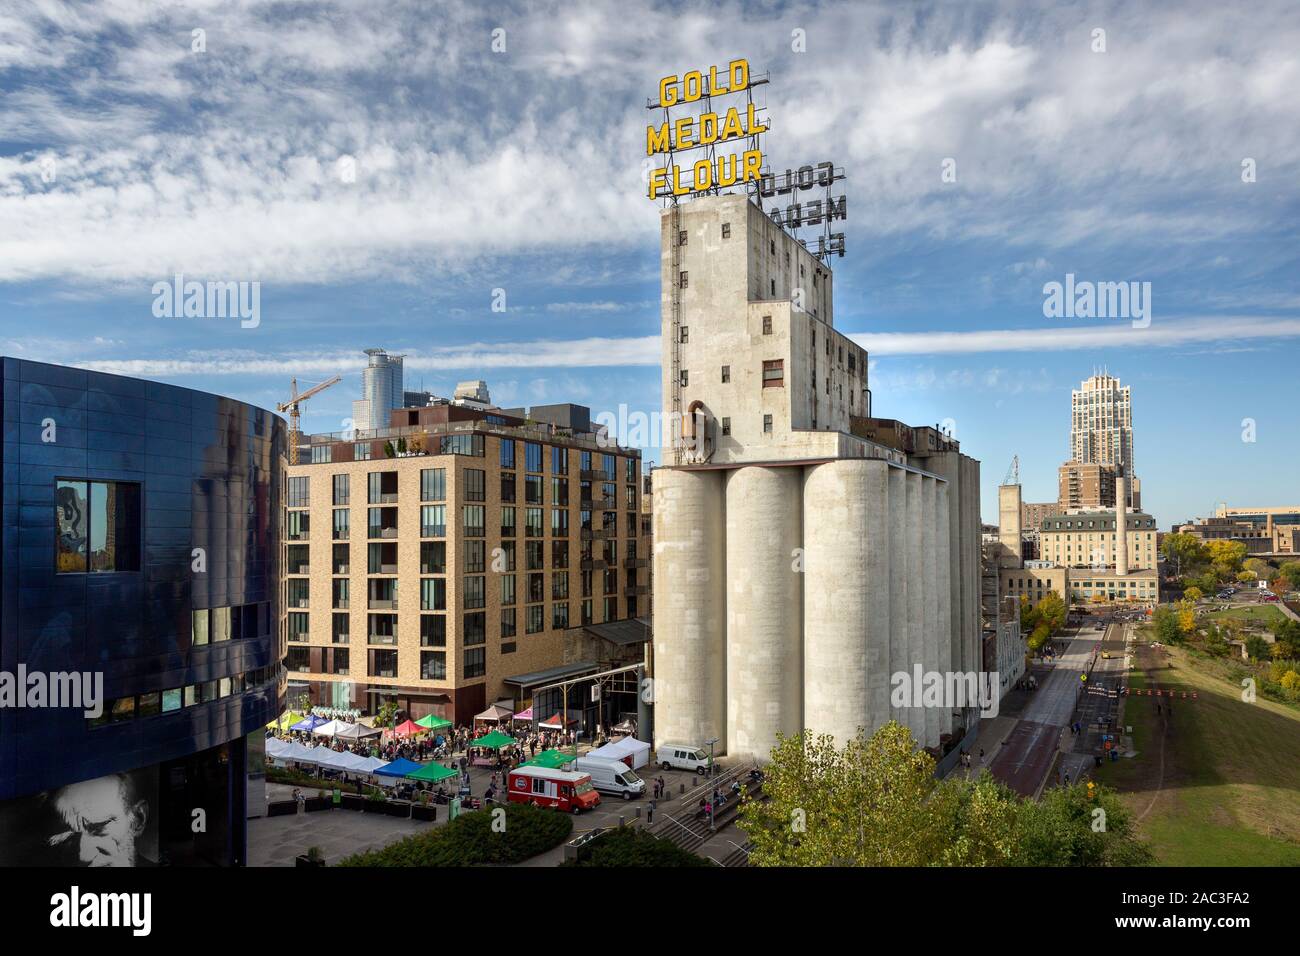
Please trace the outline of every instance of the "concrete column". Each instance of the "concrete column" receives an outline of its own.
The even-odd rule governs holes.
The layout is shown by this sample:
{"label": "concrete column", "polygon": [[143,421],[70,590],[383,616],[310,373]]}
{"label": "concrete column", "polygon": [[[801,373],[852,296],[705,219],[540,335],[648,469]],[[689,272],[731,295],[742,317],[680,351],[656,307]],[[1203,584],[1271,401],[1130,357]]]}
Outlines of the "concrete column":
{"label": "concrete column", "polygon": [[802,542],[802,468],[748,466],[726,473],[726,564],[728,571],[727,632],[727,754],[767,760],[779,734],[799,733],[803,719],[803,574],[796,569]]}
{"label": "concrete column", "polygon": [[1123,474],[1121,465],[1121,471],[1116,480],[1116,527],[1115,570],[1118,584],[1128,572],[1127,521],[1127,481]]}
{"label": "concrete column", "polygon": [[[905,625],[907,634],[904,652],[907,662],[894,665],[896,670],[905,670],[913,676],[916,663],[925,668],[925,610],[927,602],[923,522],[924,518],[922,479],[920,473],[908,472],[906,478],[906,522],[905,531],[907,556]],[[905,708],[905,721],[916,741],[924,746],[926,738],[924,708],[917,705]],[[920,688],[914,687],[914,693],[919,694]]]}
{"label": "concrete column", "polygon": [[686,471],[660,467],[654,475],[654,656],[655,746],[662,742],[700,745],[711,737],[726,741],[725,707],[727,684],[725,644],[726,582],[723,471]]}
{"label": "concrete column", "polygon": [[[937,670],[945,674],[959,669],[956,665],[953,650],[954,623],[961,610],[960,601],[953,602],[951,515],[949,498],[956,495],[949,481],[935,481],[936,505],[936,564],[935,593],[942,597],[936,604],[938,619],[936,623]],[[950,733],[953,728],[953,706],[945,706],[939,713],[938,734]]]}
{"label": "concrete column", "polygon": [[888,718],[888,691],[890,559],[888,535],[888,464],[875,460],[847,459],[806,469],[804,483],[804,726],[814,733],[831,733],[841,746],[864,728],[869,734]]}

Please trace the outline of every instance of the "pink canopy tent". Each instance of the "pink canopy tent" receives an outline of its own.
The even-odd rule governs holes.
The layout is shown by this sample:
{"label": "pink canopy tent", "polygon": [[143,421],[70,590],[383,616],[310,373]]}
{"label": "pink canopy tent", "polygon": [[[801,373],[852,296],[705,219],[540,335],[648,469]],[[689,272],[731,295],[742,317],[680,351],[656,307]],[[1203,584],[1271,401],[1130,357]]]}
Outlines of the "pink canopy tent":
{"label": "pink canopy tent", "polygon": [[428,729],[419,725],[408,719],[404,722],[393,729],[393,735],[400,737],[405,737],[428,732]]}
{"label": "pink canopy tent", "polygon": [[513,715],[513,719],[517,721],[531,721],[533,718],[533,709],[530,705],[530,707]]}

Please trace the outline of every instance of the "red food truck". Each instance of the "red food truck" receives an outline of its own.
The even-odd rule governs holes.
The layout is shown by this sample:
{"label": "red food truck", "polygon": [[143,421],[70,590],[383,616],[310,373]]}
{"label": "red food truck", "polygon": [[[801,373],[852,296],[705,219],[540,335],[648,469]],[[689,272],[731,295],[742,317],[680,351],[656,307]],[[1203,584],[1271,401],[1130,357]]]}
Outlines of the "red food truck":
{"label": "red food truck", "polygon": [[529,803],[576,814],[600,804],[600,796],[594,789],[589,774],[535,766],[522,766],[510,771],[508,777],[509,801],[519,803]]}

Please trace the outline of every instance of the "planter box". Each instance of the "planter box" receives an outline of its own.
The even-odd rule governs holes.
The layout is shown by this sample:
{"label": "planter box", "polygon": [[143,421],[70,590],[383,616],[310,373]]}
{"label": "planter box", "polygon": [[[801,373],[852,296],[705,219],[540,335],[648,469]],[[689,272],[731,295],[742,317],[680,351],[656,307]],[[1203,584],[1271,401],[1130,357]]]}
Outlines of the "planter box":
{"label": "planter box", "polygon": [[389,815],[400,818],[410,819],[412,807],[410,801],[402,800],[389,800],[385,805],[385,812]]}
{"label": "planter box", "polygon": [[267,813],[268,817],[273,817],[285,815],[292,815],[297,813],[297,805],[296,800],[288,800],[272,801],[267,804]]}
{"label": "planter box", "polygon": [[428,822],[436,821],[437,817],[437,806],[433,804],[426,805],[416,804],[411,805],[411,819]]}
{"label": "planter box", "polygon": [[386,813],[386,801],[381,801],[365,798],[362,802],[364,811],[370,813]]}
{"label": "planter box", "polygon": [[343,809],[358,811],[362,810],[366,802],[365,798],[357,794],[344,793],[341,797],[341,805]]}
{"label": "planter box", "polygon": [[333,805],[332,798],[317,798],[308,798],[305,802],[305,808],[307,812],[331,809]]}

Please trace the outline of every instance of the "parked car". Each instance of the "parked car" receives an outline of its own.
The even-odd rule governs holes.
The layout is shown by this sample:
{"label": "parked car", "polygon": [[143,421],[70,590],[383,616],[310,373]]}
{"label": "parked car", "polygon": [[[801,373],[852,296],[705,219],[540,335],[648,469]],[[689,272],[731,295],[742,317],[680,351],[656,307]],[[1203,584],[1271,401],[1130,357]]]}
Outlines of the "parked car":
{"label": "parked car", "polygon": [[656,757],[658,764],[665,770],[672,768],[686,770],[699,774],[707,774],[709,765],[709,756],[702,748],[685,745],[675,744],[666,744],[659,747]]}

